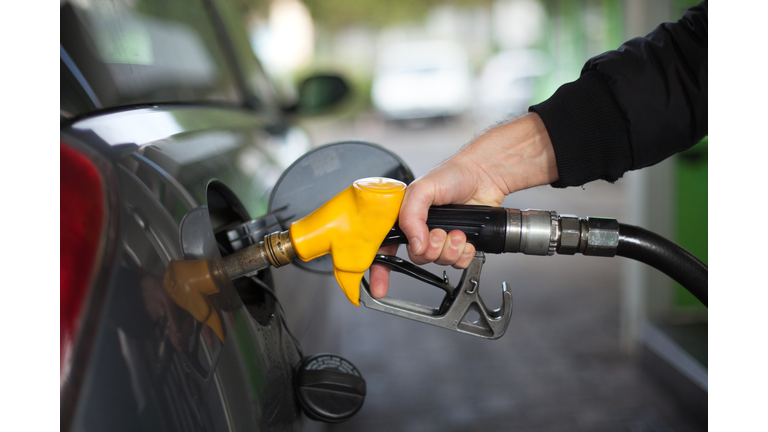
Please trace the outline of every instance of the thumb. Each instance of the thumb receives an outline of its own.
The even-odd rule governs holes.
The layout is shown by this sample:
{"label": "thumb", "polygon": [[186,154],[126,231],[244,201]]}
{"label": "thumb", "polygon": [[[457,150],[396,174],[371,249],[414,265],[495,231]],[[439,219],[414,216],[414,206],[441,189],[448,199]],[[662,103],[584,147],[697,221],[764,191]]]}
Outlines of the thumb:
{"label": "thumb", "polygon": [[412,183],[406,190],[403,202],[401,206],[399,217],[399,225],[409,242],[411,253],[417,255],[421,255],[426,249],[429,234],[429,230],[426,224],[429,208],[433,204],[435,195],[434,190],[429,183],[417,180]]}

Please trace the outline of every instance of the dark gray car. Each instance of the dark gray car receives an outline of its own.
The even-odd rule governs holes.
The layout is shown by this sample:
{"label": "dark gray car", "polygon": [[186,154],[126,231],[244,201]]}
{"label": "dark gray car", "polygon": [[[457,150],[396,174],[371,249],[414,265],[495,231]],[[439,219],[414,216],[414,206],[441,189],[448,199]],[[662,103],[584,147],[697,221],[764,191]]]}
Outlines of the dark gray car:
{"label": "dark gray car", "polygon": [[[226,236],[252,219],[246,234],[255,238],[278,225],[275,215],[267,214],[269,193],[286,166],[311,147],[305,132],[291,124],[295,113],[331,106],[347,92],[345,82],[333,76],[318,76],[305,81],[296,104],[287,104],[274,92],[250,48],[236,3],[225,0],[63,1],[60,9],[61,209],[61,430],[301,430],[305,423],[295,392],[293,370],[302,357],[301,348],[289,330],[277,296],[304,312],[290,317],[291,326],[304,327],[302,322],[324,323],[325,290],[309,288],[323,281],[307,273],[288,277],[276,284],[269,270],[224,285],[216,292],[190,292],[182,299],[170,296],[163,279],[170,261],[212,259],[231,252],[237,240]],[[308,336],[315,346],[332,348],[320,332]]]}

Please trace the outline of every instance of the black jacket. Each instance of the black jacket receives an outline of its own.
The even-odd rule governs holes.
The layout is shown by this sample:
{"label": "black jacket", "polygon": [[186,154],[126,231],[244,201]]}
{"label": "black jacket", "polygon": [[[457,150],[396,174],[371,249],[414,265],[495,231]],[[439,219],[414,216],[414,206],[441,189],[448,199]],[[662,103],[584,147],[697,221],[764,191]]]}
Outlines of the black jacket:
{"label": "black jacket", "polygon": [[551,98],[528,109],[540,115],[553,143],[558,168],[559,180],[551,185],[557,187],[577,186],[596,179],[615,181],[627,171],[647,167],[694,145],[707,134],[707,97],[708,73],[707,6],[706,1],[686,12],[678,22],[662,24],[644,38],[633,38],[618,49],[596,56],[586,63],[578,80],[561,86]]}

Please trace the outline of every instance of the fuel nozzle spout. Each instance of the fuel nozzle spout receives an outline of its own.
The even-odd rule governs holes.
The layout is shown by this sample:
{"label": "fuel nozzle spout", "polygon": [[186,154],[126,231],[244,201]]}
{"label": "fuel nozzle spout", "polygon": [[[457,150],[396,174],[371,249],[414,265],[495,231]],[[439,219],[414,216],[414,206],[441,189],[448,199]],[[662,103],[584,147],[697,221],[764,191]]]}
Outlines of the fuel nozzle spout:
{"label": "fuel nozzle spout", "polygon": [[307,261],[331,253],[336,278],[348,299],[355,305],[359,305],[360,285],[364,273],[372,264],[377,250],[381,247],[382,241],[397,219],[406,188],[405,183],[391,179],[375,177],[358,180],[312,213],[292,223],[289,230],[268,235],[263,242],[240,250],[224,258],[224,267],[228,276],[233,279],[250,274],[270,266],[279,267],[287,264],[297,258]]}

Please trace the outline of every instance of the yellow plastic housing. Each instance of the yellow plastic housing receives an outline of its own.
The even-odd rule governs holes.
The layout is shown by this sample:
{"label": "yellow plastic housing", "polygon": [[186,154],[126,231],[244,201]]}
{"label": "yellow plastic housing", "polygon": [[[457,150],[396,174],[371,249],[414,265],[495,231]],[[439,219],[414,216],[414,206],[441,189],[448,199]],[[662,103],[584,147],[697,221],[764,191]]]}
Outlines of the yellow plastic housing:
{"label": "yellow plastic housing", "polygon": [[206,259],[199,260],[172,260],[167,267],[163,282],[164,288],[177,305],[189,312],[196,320],[209,326],[223,343],[224,339],[223,328],[218,315],[212,306],[207,296],[220,291],[214,279],[210,260]]}
{"label": "yellow plastic housing", "polygon": [[332,257],[336,279],[347,297],[355,306],[359,305],[359,293],[361,280],[365,272],[371,265],[378,249],[397,219],[406,188],[405,182],[386,178],[373,177],[358,180],[314,212],[291,224],[289,232],[292,244],[300,259],[307,261],[329,253]]}

